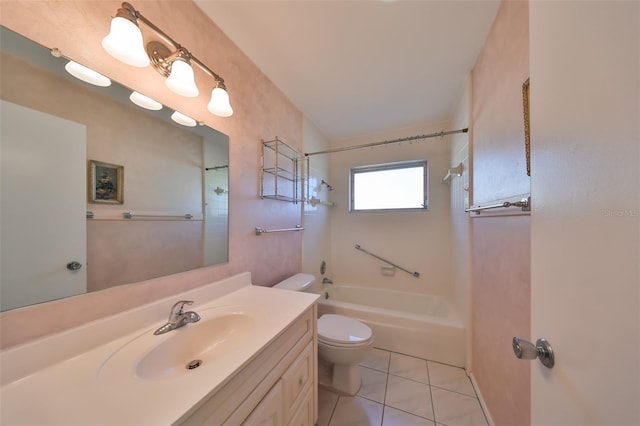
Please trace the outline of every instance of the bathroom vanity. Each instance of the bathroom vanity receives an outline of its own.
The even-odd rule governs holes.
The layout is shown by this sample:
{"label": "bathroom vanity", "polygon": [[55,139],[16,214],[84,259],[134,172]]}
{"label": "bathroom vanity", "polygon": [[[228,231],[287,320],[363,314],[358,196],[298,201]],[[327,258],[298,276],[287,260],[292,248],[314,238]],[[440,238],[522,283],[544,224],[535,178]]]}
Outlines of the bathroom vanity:
{"label": "bathroom vanity", "polygon": [[[127,424],[144,425],[177,424],[237,425],[245,424],[284,425],[312,425],[317,415],[317,378],[316,295],[254,286],[248,272],[43,339],[0,352],[2,378],[0,424]],[[172,305],[179,300],[195,300],[189,308],[201,315],[201,320],[158,336],[152,333],[164,323]]]}
{"label": "bathroom vanity", "polygon": [[317,351],[313,336],[315,328],[315,309],[310,308],[262,351],[228,383],[185,414],[177,423],[184,424],[219,424],[221,419],[226,419],[225,423],[231,425],[247,424],[274,425],[314,425],[314,397],[316,366],[315,358]]}

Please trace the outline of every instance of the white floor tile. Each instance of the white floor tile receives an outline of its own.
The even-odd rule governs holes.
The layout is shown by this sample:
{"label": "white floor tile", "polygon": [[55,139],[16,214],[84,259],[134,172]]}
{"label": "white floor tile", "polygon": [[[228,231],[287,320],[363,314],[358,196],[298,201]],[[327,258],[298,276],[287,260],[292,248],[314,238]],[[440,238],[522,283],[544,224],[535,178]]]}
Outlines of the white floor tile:
{"label": "white floor tile", "polygon": [[385,406],[384,410],[382,426],[435,426],[434,422],[393,408],[389,406]]}
{"label": "white floor tile", "polygon": [[321,388],[319,392],[319,411],[318,426],[371,426],[488,426],[485,417],[470,381],[463,369],[375,348],[370,357],[358,366],[363,380],[357,397],[345,397]]}
{"label": "white floor tile", "polygon": [[395,353],[391,353],[389,373],[398,376],[418,381],[424,383],[429,383],[429,378],[426,360]]}
{"label": "white floor tile", "polygon": [[428,385],[423,383],[418,382],[400,377],[389,375],[385,403],[387,405],[418,416],[430,419],[434,419],[430,390]]}
{"label": "white floor tile", "polygon": [[330,426],[380,426],[382,422],[383,405],[360,397],[347,397],[341,396],[338,401],[331,421]]}
{"label": "white floor tile", "polygon": [[384,399],[387,381],[387,373],[364,367],[359,366],[362,382],[360,390],[359,390],[357,395],[380,403],[384,403]]}
{"label": "white floor tile", "polygon": [[470,380],[464,370],[464,369],[434,362],[428,361],[429,377],[431,385],[440,387],[449,390],[465,394],[471,396],[476,397],[476,395]]}
{"label": "white floor tile", "polygon": [[323,388],[318,388],[318,417],[317,426],[328,426],[335,407],[338,399],[338,395]]}
{"label": "white floor tile", "polygon": [[390,352],[388,351],[376,348],[373,348],[371,354],[362,362],[359,365],[374,369],[385,372],[389,372],[389,366]]}
{"label": "white floor tile", "polygon": [[433,387],[431,389],[435,414],[435,420],[448,426],[486,426],[487,422],[477,398]]}

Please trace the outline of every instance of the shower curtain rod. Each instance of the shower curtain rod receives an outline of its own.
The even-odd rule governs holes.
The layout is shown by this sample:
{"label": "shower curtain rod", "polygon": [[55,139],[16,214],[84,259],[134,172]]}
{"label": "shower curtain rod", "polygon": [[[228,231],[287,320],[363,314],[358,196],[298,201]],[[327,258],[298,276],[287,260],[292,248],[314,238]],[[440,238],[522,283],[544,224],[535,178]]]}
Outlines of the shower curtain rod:
{"label": "shower curtain rod", "polygon": [[376,146],[410,141],[435,137],[442,137],[448,135],[468,132],[468,128],[464,128],[462,129],[449,131],[445,131],[429,134],[419,135],[371,143],[346,147],[313,152],[304,154],[305,157],[322,154],[327,154],[337,152],[371,147]]}

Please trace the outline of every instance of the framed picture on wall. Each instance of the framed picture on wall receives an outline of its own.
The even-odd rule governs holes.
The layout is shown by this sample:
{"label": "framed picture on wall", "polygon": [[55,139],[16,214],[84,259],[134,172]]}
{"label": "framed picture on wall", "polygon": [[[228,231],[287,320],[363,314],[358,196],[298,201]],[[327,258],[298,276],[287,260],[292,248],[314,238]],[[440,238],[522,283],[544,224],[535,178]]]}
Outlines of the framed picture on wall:
{"label": "framed picture on wall", "polygon": [[89,191],[89,203],[123,204],[124,166],[90,160],[89,161],[88,185]]}
{"label": "framed picture on wall", "polygon": [[524,126],[524,140],[525,144],[526,166],[526,171],[528,176],[532,175],[531,174],[530,159],[530,113],[529,104],[530,84],[530,80],[529,78],[523,83],[522,88],[523,104]]}

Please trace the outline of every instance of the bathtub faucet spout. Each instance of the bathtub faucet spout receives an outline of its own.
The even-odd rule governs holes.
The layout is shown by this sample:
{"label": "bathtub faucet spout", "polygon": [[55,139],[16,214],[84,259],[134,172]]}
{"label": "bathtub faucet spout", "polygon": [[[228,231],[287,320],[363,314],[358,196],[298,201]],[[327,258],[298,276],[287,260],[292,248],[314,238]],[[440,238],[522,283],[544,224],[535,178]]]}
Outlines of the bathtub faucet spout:
{"label": "bathtub faucet spout", "polygon": [[324,277],[326,278],[323,278],[322,284],[333,284],[333,282],[330,278]]}

